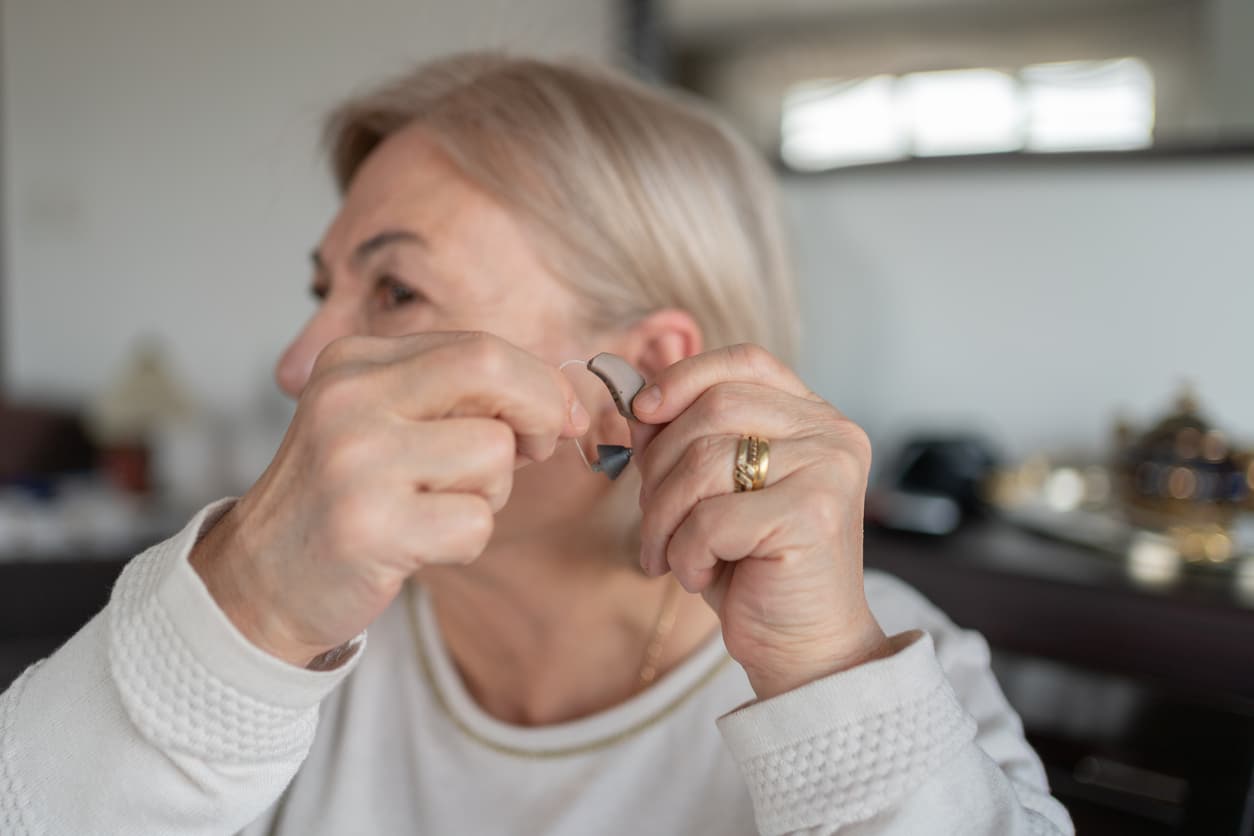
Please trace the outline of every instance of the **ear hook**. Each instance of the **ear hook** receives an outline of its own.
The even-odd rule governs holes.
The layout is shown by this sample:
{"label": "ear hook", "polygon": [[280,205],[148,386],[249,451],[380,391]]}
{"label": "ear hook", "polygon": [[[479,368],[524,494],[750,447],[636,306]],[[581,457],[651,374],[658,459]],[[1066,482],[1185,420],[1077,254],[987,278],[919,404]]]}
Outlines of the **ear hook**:
{"label": "ear hook", "polygon": [[[628,420],[636,420],[630,406],[635,396],[646,384],[644,378],[624,359],[616,355],[603,352],[587,361],[569,360],[560,364],[559,370],[573,364],[582,364],[605,384],[620,414]],[[575,439],[570,439],[575,443],[584,462],[594,472],[603,472],[611,481],[616,480],[626,468],[633,454],[632,448],[619,445],[597,445],[598,462],[589,462],[581,444]]]}

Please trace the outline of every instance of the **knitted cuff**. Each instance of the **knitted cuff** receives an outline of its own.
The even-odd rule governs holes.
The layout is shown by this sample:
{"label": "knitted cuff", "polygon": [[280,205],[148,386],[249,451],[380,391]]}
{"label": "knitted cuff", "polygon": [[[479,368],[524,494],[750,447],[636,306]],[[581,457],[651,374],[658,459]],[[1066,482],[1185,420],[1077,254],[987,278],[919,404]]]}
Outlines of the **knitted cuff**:
{"label": "knitted cuff", "polygon": [[718,719],[719,729],[748,783],[759,831],[766,836],[820,826],[835,827],[867,819],[896,804],[975,737],[976,723],[962,708],[937,661],[930,636],[917,631],[892,638],[900,649],[893,655],[822,679],[768,700],[751,704]]}
{"label": "knitted cuff", "polygon": [[[361,648],[344,664],[331,671],[315,671],[293,666],[268,654],[249,642],[222,612],[187,559],[200,534],[231,506],[228,499],[204,508],[181,533],[141,554],[127,565],[114,588],[109,607],[109,657],[111,673],[126,711],[139,730],[157,745],[212,762],[247,763],[299,756],[311,743],[316,728],[318,703],[355,668],[362,655]],[[354,641],[364,644],[365,633]]]}
{"label": "knitted cuff", "polygon": [[32,814],[32,804],[28,790],[16,765],[17,757],[14,749],[13,730],[16,712],[27,684],[37,669],[43,664],[42,660],[31,665],[4,691],[0,693],[0,834],[36,834]]}

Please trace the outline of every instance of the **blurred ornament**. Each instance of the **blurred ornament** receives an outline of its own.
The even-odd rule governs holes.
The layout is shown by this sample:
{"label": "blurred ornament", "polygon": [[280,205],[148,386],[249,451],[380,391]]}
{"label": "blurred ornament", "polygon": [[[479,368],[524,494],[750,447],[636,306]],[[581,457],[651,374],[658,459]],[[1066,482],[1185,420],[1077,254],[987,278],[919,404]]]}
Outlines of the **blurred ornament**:
{"label": "blurred ornament", "polygon": [[1127,569],[1130,577],[1136,582],[1150,586],[1168,586],[1178,579],[1181,569],[1181,553],[1170,539],[1150,532],[1138,531],[1133,536],[1127,549]]}
{"label": "blurred ornament", "polygon": [[1254,513],[1254,450],[1243,450],[1203,417],[1195,394],[1185,389],[1178,398],[1173,412],[1142,433],[1122,415],[1114,423],[1114,448],[1106,466],[1087,460],[1057,461],[1034,455],[1013,468],[997,471],[985,486],[987,498],[1003,517],[1027,529],[1124,558],[1130,578],[1140,584],[1168,587],[1188,572],[1221,570],[1224,574],[1241,566],[1238,582],[1246,584],[1254,601]]}
{"label": "blurred ornament", "polygon": [[1116,446],[1113,461],[1116,491],[1125,514],[1135,525],[1168,533],[1182,557],[1191,562],[1224,563],[1235,553],[1229,528],[1239,511],[1254,509],[1254,496],[1250,477],[1254,453],[1234,449],[1226,436],[1203,417],[1196,395],[1186,387],[1177,398],[1175,410],[1138,436],[1127,422],[1120,422],[1115,429]]}
{"label": "blurred ornament", "polygon": [[88,409],[88,425],[101,450],[101,466],[108,478],[121,489],[134,493],[145,493],[151,489],[151,446],[162,429],[191,418],[196,414],[194,402],[169,369],[163,352],[157,342],[145,341],[137,346],[127,358],[120,372],[98,395]]}
{"label": "blurred ornament", "polygon": [[1135,524],[1161,530],[1170,529],[1179,536],[1181,529],[1195,531],[1197,544],[1210,538],[1211,547],[1180,550],[1188,558],[1196,554],[1215,563],[1228,559],[1214,533],[1226,530],[1238,511],[1254,509],[1254,495],[1250,489],[1251,453],[1233,449],[1227,437],[1204,418],[1194,392],[1186,388],[1176,400],[1175,410],[1140,435],[1131,435],[1126,424],[1116,427],[1116,447],[1114,459],[1117,492],[1128,516]]}

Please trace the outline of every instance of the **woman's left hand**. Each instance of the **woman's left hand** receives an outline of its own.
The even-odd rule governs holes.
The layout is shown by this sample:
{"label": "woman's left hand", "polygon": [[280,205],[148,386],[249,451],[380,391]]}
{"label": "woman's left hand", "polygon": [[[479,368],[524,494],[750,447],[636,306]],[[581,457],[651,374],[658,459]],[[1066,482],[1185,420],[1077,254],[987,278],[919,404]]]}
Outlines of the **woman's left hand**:
{"label": "woman's left hand", "polygon": [[[640,422],[632,427],[636,461],[642,475],[642,568],[652,576],[671,571],[687,591],[701,594],[720,617],[727,651],[743,666],[758,697],[765,699],[889,653],[887,638],[869,610],[864,594],[862,564],[863,509],[872,452],[863,430],[806,387],[792,371],[761,347],[747,343],[689,357],[664,370],[632,403]],[[764,488],[734,493],[733,472],[740,435],[759,435],[769,441],[769,464]],[[650,392],[661,395],[653,404]]]}

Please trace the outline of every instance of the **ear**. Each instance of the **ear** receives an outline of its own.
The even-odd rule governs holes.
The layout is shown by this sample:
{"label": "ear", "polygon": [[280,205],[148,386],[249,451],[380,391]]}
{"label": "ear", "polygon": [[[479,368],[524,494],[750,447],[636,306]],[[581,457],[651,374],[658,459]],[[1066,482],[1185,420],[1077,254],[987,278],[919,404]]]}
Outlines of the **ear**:
{"label": "ear", "polygon": [[653,312],[633,324],[626,334],[625,339],[616,352],[640,372],[650,382],[663,370],[684,358],[701,353],[704,343],[702,331],[695,319],[688,312],[678,309],[668,308]]}

